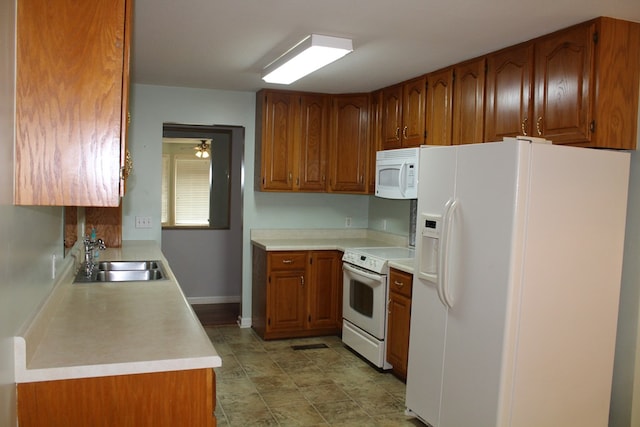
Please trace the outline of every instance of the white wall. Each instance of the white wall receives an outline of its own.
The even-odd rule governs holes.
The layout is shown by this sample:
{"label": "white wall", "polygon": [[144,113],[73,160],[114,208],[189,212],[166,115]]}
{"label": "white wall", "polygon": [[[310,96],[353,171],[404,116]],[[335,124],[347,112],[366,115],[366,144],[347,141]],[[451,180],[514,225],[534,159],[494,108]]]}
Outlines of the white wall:
{"label": "white wall", "polygon": [[0,427],[16,426],[16,402],[12,337],[16,335],[24,323],[33,315],[52,287],[51,269],[52,255],[56,255],[58,268],[62,265],[63,249],[62,208],[42,207],[17,207],[12,205],[13,183],[14,94],[15,84],[14,74],[15,60],[14,42],[15,38],[15,2],[11,0],[0,0],[0,223]]}

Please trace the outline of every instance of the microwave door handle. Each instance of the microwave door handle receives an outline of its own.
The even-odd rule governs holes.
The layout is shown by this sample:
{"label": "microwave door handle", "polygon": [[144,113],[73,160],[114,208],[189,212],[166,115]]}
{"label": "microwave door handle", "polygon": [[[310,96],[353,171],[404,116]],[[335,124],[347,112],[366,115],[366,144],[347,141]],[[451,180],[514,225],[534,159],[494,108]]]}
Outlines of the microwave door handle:
{"label": "microwave door handle", "polygon": [[407,166],[407,162],[406,161],[401,164],[399,172],[399,183],[400,191],[402,196],[405,197],[407,183],[406,182],[406,177],[405,170]]}

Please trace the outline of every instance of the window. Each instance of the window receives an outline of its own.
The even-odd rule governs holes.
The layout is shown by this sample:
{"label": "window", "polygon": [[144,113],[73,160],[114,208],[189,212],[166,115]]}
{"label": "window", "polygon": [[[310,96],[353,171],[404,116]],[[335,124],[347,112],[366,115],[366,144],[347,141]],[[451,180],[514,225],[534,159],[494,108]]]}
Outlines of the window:
{"label": "window", "polygon": [[206,228],[229,229],[229,224],[231,141],[231,133],[227,131],[214,131],[211,126],[165,125],[163,131],[162,182],[162,215],[161,219],[163,228]]}

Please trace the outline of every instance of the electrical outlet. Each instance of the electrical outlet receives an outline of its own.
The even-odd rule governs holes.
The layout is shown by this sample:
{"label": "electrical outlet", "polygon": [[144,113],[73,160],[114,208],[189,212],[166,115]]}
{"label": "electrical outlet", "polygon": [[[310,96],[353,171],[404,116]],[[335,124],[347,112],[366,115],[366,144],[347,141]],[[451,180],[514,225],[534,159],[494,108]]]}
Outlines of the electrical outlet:
{"label": "electrical outlet", "polygon": [[151,217],[136,216],[135,219],[135,228],[152,228],[152,224]]}
{"label": "electrical outlet", "polygon": [[352,226],[352,218],[350,217],[346,217],[345,220],[345,227],[348,228]]}

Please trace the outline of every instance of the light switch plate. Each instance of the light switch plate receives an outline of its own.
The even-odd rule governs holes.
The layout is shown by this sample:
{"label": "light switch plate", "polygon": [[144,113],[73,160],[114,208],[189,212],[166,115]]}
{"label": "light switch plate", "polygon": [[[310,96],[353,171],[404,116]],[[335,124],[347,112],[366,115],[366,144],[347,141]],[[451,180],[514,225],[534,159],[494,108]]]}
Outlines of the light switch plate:
{"label": "light switch plate", "polygon": [[152,228],[152,224],[151,217],[140,216],[136,216],[135,219],[135,228]]}

